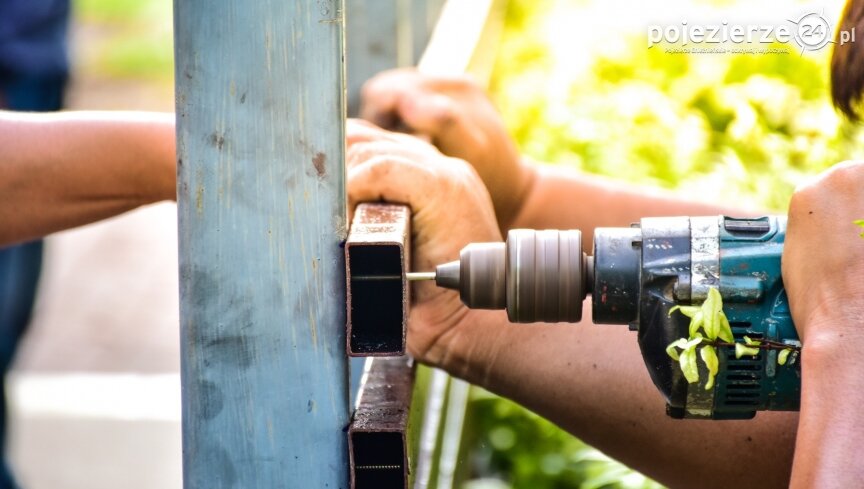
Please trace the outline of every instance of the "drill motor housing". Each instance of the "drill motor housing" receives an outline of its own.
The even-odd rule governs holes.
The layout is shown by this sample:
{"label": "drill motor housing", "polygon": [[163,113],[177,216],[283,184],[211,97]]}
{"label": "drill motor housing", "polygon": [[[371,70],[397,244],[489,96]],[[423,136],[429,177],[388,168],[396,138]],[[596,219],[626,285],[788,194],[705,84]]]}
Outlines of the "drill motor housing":
{"label": "drill motor housing", "polygon": [[593,317],[595,324],[627,324],[636,331],[645,364],[654,383],[667,400],[667,414],[675,418],[726,419],[750,419],[760,410],[798,410],[800,401],[800,360],[793,354],[785,365],[777,365],[778,350],[762,350],[758,356],[736,359],[733,347],[718,347],[719,370],[712,390],[703,389],[708,369],[699,361],[700,383],[688,384],[677,362],[666,354],[667,345],[679,338],[688,336],[689,318],[669,311],[676,305],[699,304],[706,299],[709,287],[718,287],[736,342],[745,336],[801,346],[793,323],[781,276],[781,260],[787,218],[774,216],[749,219],[712,216],[699,217],[647,218],[632,228],[598,228],[594,234]]}

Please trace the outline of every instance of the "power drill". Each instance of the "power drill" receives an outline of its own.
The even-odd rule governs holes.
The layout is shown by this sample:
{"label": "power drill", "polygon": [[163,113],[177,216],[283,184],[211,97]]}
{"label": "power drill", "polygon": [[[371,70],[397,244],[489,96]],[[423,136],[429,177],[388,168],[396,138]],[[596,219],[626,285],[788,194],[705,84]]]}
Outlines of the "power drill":
{"label": "power drill", "polygon": [[[667,414],[673,418],[750,419],[759,410],[799,410],[801,382],[800,363],[795,356],[784,365],[778,365],[777,350],[760,350],[759,355],[737,359],[733,347],[718,347],[719,369],[713,389],[705,390],[701,383],[688,384],[677,363],[665,353],[668,344],[688,334],[689,318],[669,312],[676,305],[698,304],[706,299],[710,286],[719,290],[736,342],[745,336],[753,340],[768,340],[792,346],[800,346],[781,279],[781,261],[786,225],[786,217],[736,218],[716,216],[646,218],[629,228],[597,228],[594,233],[593,257],[583,253],[580,230],[511,230],[505,243],[473,243],[462,249],[459,260],[438,266],[434,278],[438,286],[459,290],[461,300],[471,309],[506,309],[510,322],[580,322],[584,297],[591,292],[594,323],[627,325],[635,332],[650,377],[667,401]],[[708,368],[700,363],[700,377],[704,379]]]}

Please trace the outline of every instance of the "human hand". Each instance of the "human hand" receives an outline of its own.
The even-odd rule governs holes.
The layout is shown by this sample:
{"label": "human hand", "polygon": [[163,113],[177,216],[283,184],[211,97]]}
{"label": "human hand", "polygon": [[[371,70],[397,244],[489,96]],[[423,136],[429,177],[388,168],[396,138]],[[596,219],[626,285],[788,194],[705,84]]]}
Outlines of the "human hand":
{"label": "human hand", "polygon": [[369,80],[363,87],[361,117],[389,130],[407,130],[415,134],[426,136],[446,155],[463,159],[473,166],[485,184],[491,196],[500,227],[505,230],[516,216],[534,178],[532,166],[523,163],[517,148],[507,131],[499,114],[483,90],[467,77],[435,77],[424,75],[412,69],[398,69],[384,72]]}
{"label": "human hand", "polygon": [[[432,270],[436,265],[458,259],[460,249],[470,242],[502,242],[488,192],[474,169],[463,160],[445,156],[432,146],[412,136],[385,131],[365,121],[349,120],[347,124],[347,153],[349,209],[353,210],[358,203],[383,201],[408,204],[412,210],[412,269],[421,271]],[[418,360],[440,366],[448,352],[448,345],[465,323],[464,319],[470,312],[460,301],[456,292],[436,287],[433,283],[414,284],[407,336],[407,350]]]}
{"label": "human hand", "polygon": [[834,346],[848,344],[854,338],[864,339],[864,330],[861,326],[864,315],[864,240],[859,236],[861,229],[853,223],[864,217],[864,162],[848,162],[839,164],[822,173],[812,182],[796,190],[790,205],[787,233],[782,262],[783,277],[796,327],[808,351],[825,346],[832,350]]}

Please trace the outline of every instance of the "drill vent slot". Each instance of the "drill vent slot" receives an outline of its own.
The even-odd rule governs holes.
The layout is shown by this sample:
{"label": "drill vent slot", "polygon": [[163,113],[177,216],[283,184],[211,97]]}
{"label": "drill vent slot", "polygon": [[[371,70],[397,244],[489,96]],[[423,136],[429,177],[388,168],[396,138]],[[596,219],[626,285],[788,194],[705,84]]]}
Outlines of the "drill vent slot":
{"label": "drill vent slot", "polygon": [[726,397],[727,401],[745,401],[750,399],[759,398],[759,391],[754,391],[748,392],[730,392],[726,393]]}
{"label": "drill vent slot", "polygon": [[729,384],[727,387],[727,395],[749,394],[751,392],[757,392],[761,390],[761,387],[757,384]]}
{"label": "drill vent slot", "polygon": [[738,373],[736,374],[727,374],[726,379],[730,382],[734,382],[735,385],[753,385],[750,383],[757,383],[761,380],[761,376],[757,374],[742,374]]}
{"label": "drill vent slot", "polygon": [[[727,366],[727,370],[732,371],[746,371],[757,372],[761,371],[761,365],[757,364],[730,364]],[[757,355],[756,360],[761,360]],[[734,358],[734,354],[730,355]]]}
{"label": "drill vent slot", "polygon": [[[735,358],[734,348],[726,348],[726,391],[722,401],[726,406],[747,407],[758,407],[762,398],[761,386],[763,363],[763,358],[761,354],[754,357],[744,357],[740,359]],[[736,342],[742,342],[745,335],[754,340],[758,340],[764,337],[763,333],[748,331],[752,324],[748,322],[730,322]]]}
{"label": "drill vent slot", "polygon": [[747,401],[735,400],[727,400],[725,404],[729,406],[758,406],[759,403],[758,400]]}

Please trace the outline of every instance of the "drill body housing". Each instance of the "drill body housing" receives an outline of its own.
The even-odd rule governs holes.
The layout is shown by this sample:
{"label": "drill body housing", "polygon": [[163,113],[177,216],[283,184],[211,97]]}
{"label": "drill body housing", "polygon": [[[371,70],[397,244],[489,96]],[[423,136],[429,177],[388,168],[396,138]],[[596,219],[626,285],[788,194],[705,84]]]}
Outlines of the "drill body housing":
{"label": "drill body housing", "polygon": [[[784,366],[777,363],[777,350],[762,350],[758,356],[736,359],[733,347],[718,347],[719,371],[713,388],[705,391],[703,382],[688,384],[676,362],[665,353],[666,346],[676,339],[688,336],[689,319],[678,313],[668,313],[675,306],[702,302],[709,287],[718,287],[724,302],[724,308],[737,342],[745,336],[755,340],[765,339],[796,346],[800,345],[791,317],[781,275],[781,261],[786,221],[784,217],[765,217],[757,219],[735,219],[720,216],[701,218],[650,218],[623,235],[630,245],[620,241],[621,233],[613,233],[619,242],[614,243],[601,228],[595,234],[595,286],[594,302],[595,322],[626,323],[638,331],[638,341],[651,378],[667,401],[667,413],[674,418],[741,419],[752,418],[758,410],[798,410],[800,400],[800,361],[794,354]],[[707,371],[700,361],[700,378],[707,379]]]}

